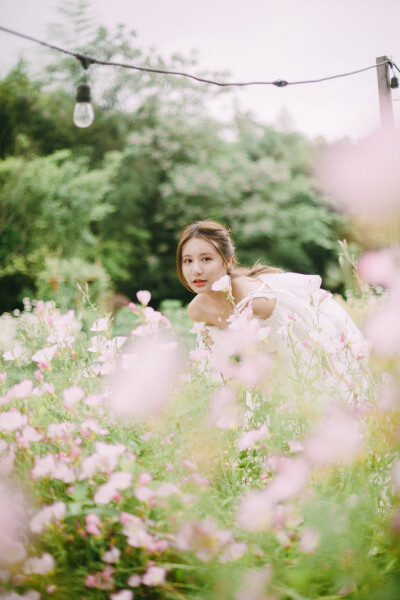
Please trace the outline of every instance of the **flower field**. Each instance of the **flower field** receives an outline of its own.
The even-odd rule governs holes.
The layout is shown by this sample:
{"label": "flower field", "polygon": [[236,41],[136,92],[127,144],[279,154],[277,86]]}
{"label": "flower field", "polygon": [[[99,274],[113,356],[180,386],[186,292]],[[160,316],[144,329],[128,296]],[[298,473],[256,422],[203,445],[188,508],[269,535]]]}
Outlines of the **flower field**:
{"label": "flower field", "polygon": [[[0,316],[0,474],[0,597],[7,600],[49,598],[110,598],[115,600],[150,599],[293,600],[355,598],[383,600],[400,597],[400,503],[399,420],[398,319],[390,290],[386,298],[353,299],[348,307],[362,319],[377,350],[368,361],[368,350],[341,338],[333,349],[316,326],[306,342],[309,361],[295,345],[289,379],[260,348],[269,332],[248,314],[232,323],[237,345],[234,359],[217,375],[210,370],[207,329],[197,328],[185,337],[177,334],[186,328],[178,309],[170,319],[149,307],[150,292],[138,292],[138,302],[126,309],[124,322],[89,313],[61,312],[50,302],[26,303],[23,313]],[[328,357],[339,349],[348,359],[344,378],[331,379]],[[290,315],[286,339],[290,342]],[[203,342],[196,347],[196,334]]]}

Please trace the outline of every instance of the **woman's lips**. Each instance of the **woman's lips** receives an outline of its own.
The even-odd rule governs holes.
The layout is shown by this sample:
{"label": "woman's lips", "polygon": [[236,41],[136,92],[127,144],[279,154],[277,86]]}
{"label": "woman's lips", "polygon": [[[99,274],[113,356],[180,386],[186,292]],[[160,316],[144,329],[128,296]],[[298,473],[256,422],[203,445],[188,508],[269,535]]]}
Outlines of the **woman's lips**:
{"label": "woman's lips", "polygon": [[202,287],[204,284],[205,286],[206,280],[202,280],[198,279],[193,281],[193,285],[197,287]]}

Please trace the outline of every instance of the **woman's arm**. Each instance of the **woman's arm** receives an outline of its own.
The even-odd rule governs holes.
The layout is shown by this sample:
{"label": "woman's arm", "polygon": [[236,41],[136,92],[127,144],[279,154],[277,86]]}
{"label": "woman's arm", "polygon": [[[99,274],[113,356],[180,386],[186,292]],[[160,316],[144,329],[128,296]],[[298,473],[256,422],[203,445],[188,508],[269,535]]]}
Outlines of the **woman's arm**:
{"label": "woman's arm", "polygon": [[263,320],[269,318],[272,314],[276,304],[276,298],[254,298],[251,303],[252,308],[254,316]]}

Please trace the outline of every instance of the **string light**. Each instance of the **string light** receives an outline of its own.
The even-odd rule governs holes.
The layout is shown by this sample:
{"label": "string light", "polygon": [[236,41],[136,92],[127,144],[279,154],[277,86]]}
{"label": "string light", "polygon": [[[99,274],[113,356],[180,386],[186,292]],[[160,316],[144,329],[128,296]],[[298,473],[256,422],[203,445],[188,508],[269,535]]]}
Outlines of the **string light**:
{"label": "string light", "polygon": [[90,85],[87,83],[86,72],[89,66],[93,62],[91,58],[83,54],[78,54],[76,58],[79,60],[85,71],[84,81],[78,85],[77,90],[76,103],[73,115],[73,121],[76,126],[80,128],[87,128],[94,122],[94,111],[91,102],[91,92]]}
{"label": "string light", "polygon": [[[350,76],[388,64],[400,71],[396,64],[390,59],[386,59],[380,63],[352,71],[314,79],[295,81],[289,81],[282,79],[267,81],[233,82],[220,82],[200,77],[184,72],[159,69],[155,69],[147,67],[139,67],[135,65],[108,61],[103,61],[93,57],[75,52],[70,51],[4,27],[0,26],[0,30],[44,46],[50,49],[69,55],[78,59],[86,71],[90,64],[119,67],[144,72],[173,75],[189,78],[199,82],[222,87],[239,87],[259,85],[271,85],[281,88],[288,86],[318,83],[339,78]],[[86,81],[78,86],[76,110],[79,104],[85,104],[86,113],[90,112],[88,105],[92,108],[93,118],[89,124],[93,121],[94,115],[93,108],[90,103],[90,86]],[[397,77],[393,76],[391,81],[395,80],[393,87],[398,87],[398,81]],[[86,127],[90,125],[79,125],[75,121],[75,110],[74,112],[74,121],[77,126]],[[85,122],[88,122],[89,118],[88,116]]]}

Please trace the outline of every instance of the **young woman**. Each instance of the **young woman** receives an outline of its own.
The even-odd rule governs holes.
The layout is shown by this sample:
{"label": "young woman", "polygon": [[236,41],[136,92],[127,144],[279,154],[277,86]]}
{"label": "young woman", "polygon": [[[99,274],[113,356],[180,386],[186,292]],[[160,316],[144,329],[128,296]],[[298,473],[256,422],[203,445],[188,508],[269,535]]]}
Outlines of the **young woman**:
{"label": "young woman", "polygon": [[[264,345],[264,350],[273,353],[288,363],[289,355],[293,350],[307,362],[315,353],[315,345],[319,344],[325,352],[330,370],[340,377],[349,371],[349,365],[358,366],[359,359],[368,354],[368,345],[357,327],[344,310],[326,291],[320,288],[321,278],[317,275],[305,275],[284,272],[279,269],[256,263],[252,268],[238,267],[233,243],[228,230],[222,225],[212,220],[205,220],[189,225],[182,233],[177,250],[177,268],[179,279],[186,288],[196,293],[188,308],[188,315],[195,322],[205,322],[212,339],[212,352],[215,363],[228,358],[229,351],[224,332],[231,325],[232,315],[240,316],[247,307],[251,307],[253,316],[263,321],[263,327],[269,327],[269,332]],[[230,295],[223,289],[212,289],[220,287],[216,283],[228,274],[230,282]]]}

